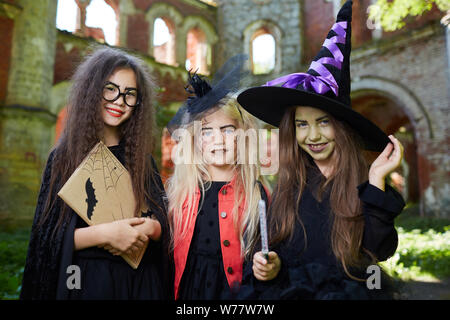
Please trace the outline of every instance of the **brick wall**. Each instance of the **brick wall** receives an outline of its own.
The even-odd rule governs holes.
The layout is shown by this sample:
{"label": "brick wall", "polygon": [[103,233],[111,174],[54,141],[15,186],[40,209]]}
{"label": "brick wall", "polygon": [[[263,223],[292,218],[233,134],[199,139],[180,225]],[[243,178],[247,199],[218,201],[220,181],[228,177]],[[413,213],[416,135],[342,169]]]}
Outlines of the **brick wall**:
{"label": "brick wall", "polygon": [[134,6],[139,9],[145,12],[154,4],[163,2],[173,6],[185,15],[197,15],[202,17],[208,20],[211,24],[215,25],[216,23],[215,10],[205,10],[205,8],[211,8],[211,7],[199,1],[198,2],[200,6],[196,6],[190,5],[185,2],[181,0],[163,0],[165,1],[157,0],[133,0]]}
{"label": "brick wall", "polygon": [[[363,78],[364,76],[379,77],[401,87],[419,102],[423,110],[420,115],[411,111],[408,105],[399,105],[409,117],[414,126],[415,137],[417,142],[417,161],[420,192],[427,210],[441,216],[449,215],[449,207],[442,205],[449,201],[448,193],[450,177],[448,167],[450,160],[448,153],[449,138],[448,119],[448,113],[450,98],[448,91],[448,68],[446,54],[445,35],[439,23],[422,30],[422,36],[414,36],[412,32],[405,32],[395,37],[367,47],[365,56],[361,51],[355,51],[351,69],[353,79]],[[393,99],[399,98],[394,95]],[[414,113],[414,118],[410,117]]]}
{"label": "brick wall", "polygon": [[[319,50],[325,38],[336,18],[333,8],[333,3],[322,0],[304,0],[303,5],[303,33],[304,37],[303,44],[303,48],[302,63],[308,65]],[[360,0],[358,1],[353,1],[352,12],[353,10],[352,23],[352,46],[355,48],[362,46],[373,40],[372,31],[367,26],[368,10],[371,0]],[[382,32],[382,39],[390,39],[403,34],[407,34],[412,30],[426,26],[431,22],[438,21],[446,14],[433,6],[433,9],[418,17],[407,17],[405,21],[407,22],[406,26],[399,30],[392,32]]]}
{"label": "brick wall", "polygon": [[71,38],[77,39],[69,33],[63,31],[59,31],[59,36],[57,42],[55,56],[54,75],[54,79],[53,84],[56,84],[62,81],[70,80],[73,74],[75,69],[82,59],[81,49],[76,46],[75,47],[70,39]]}
{"label": "brick wall", "polygon": [[353,12],[352,21],[352,46],[355,48],[367,42],[372,40],[372,30],[367,28],[367,16],[368,18],[367,9],[370,4],[371,4],[371,0],[360,0],[358,1],[354,1],[352,8]]}
{"label": "brick wall", "polygon": [[184,88],[186,81],[180,76],[174,77],[168,73],[164,73],[157,70],[155,70],[153,74],[155,76],[158,86],[163,89],[158,95],[157,99],[160,104],[165,105],[169,103],[176,102],[184,102],[187,98],[187,94]]}
{"label": "brick wall", "polygon": [[129,48],[136,50],[144,54],[148,54],[149,42],[149,36],[148,31],[149,29],[148,24],[143,13],[139,13],[128,17],[128,26],[127,43]]}
{"label": "brick wall", "polygon": [[315,0],[304,0],[302,12],[303,12],[303,45],[302,64],[308,65],[318,52],[331,27],[335,21],[332,2],[319,1]]}

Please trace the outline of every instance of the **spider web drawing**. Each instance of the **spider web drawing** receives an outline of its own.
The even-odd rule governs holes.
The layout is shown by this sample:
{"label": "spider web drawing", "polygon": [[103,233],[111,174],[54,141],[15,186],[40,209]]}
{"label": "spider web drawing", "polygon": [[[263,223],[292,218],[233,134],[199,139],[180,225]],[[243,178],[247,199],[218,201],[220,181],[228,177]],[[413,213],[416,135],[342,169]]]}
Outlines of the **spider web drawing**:
{"label": "spider web drawing", "polygon": [[86,160],[83,170],[88,171],[91,175],[95,171],[102,171],[106,192],[111,188],[116,189],[117,183],[119,179],[124,172],[124,170],[120,162],[114,157],[111,154],[107,148],[101,144],[95,149],[91,152]]}
{"label": "spider web drawing", "polygon": [[[131,180],[128,171],[104,143],[99,142],[89,153],[77,170],[81,170],[76,174],[73,174],[74,178],[71,177],[62,190],[67,190],[60,195],[65,201],[90,225],[94,225],[100,223],[105,223],[128,218],[135,215],[132,209],[134,203],[132,191]],[[136,270],[147,248],[147,243],[144,248],[137,252],[124,253],[120,255]],[[96,207],[91,213],[91,217],[86,217],[86,203],[89,199],[89,193],[85,186],[87,181],[91,181],[93,192],[99,192],[93,196],[98,195]],[[70,187],[82,188],[80,196],[76,199],[70,200],[73,196],[74,192],[70,192]]]}

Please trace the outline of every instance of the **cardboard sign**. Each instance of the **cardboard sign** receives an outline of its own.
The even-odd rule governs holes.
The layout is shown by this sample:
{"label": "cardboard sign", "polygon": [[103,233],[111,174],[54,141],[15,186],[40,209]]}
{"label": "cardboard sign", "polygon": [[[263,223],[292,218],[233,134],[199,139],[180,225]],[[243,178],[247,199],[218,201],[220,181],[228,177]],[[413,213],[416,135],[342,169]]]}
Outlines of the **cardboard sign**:
{"label": "cardboard sign", "polygon": [[[95,225],[134,217],[135,199],[132,187],[131,177],[126,169],[103,142],[99,142],[90,152],[60,190],[58,194],[88,225]],[[148,242],[141,250],[132,254],[121,254],[127,263],[135,269],[137,268],[145,252]],[[148,208],[143,208],[142,211],[146,212]]]}

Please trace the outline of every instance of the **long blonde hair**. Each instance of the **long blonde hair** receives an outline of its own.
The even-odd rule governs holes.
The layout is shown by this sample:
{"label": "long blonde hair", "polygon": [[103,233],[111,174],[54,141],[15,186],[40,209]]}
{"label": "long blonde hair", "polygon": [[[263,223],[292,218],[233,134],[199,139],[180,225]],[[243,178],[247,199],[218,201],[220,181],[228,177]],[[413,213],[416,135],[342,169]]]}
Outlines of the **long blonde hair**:
{"label": "long blonde hair", "polygon": [[[202,158],[200,148],[195,145],[194,134],[200,135],[199,129],[192,124],[186,128],[186,134],[180,136],[175,152],[178,159],[183,158],[184,162],[175,163],[174,174],[167,180],[166,189],[169,201],[169,220],[171,224],[172,242],[172,248],[176,247],[181,239],[185,236],[192,219],[185,219],[183,224],[183,206],[186,201],[188,217],[193,217],[195,190],[199,187],[203,200],[205,192],[210,186],[211,177],[208,172],[207,167]],[[258,153],[256,146],[250,146],[251,141],[244,136],[246,154],[237,153],[237,161],[233,168],[235,176],[234,200],[234,206],[232,211],[233,221],[241,243],[241,253],[247,257],[253,249],[257,238],[259,223],[259,216],[257,210],[258,201],[261,199],[260,190],[257,180],[264,181],[260,174],[258,162],[247,161]],[[218,102],[217,107],[238,124],[237,130],[241,129],[245,132],[250,129],[256,130],[255,118],[241,108],[234,97],[227,96]],[[240,205],[244,207],[243,215],[239,218],[238,209]],[[198,206],[201,208],[202,202]],[[235,142],[238,146],[240,143]]]}

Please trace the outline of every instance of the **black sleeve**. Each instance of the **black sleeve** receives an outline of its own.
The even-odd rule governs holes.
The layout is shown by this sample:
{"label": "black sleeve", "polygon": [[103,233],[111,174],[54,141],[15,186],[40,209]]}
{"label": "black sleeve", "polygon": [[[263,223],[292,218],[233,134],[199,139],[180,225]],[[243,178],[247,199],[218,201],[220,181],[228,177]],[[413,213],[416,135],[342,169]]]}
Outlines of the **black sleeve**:
{"label": "black sleeve", "polygon": [[161,237],[159,243],[159,249],[160,253],[159,262],[160,273],[167,289],[166,295],[167,299],[173,299],[174,266],[173,255],[171,248],[171,238],[170,227],[168,217],[168,208],[167,197],[162,180],[155,161],[151,156],[151,163],[152,173],[149,184],[149,193],[152,199],[148,202],[150,214],[154,216],[159,222],[161,226]]}
{"label": "black sleeve", "polygon": [[168,208],[167,197],[162,181],[159,171],[153,157],[151,157],[151,163],[152,173],[149,185],[149,193],[152,199],[150,199],[149,204],[149,210],[152,215],[160,222],[162,230],[162,235],[168,235],[170,232],[167,213]]}
{"label": "black sleeve", "polygon": [[362,246],[376,256],[379,261],[384,261],[394,254],[398,244],[398,236],[394,224],[395,217],[399,215],[405,205],[404,201],[401,195],[390,186],[386,184],[386,190],[383,191],[372,185],[368,181],[358,186],[359,197],[363,203],[363,212],[365,224]]}
{"label": "black sleeve", "polygon": [[62,243],[60,265],[58,273],[58,281],[56,295],[56,300],[67,300],[69,297],[69,290],[67,286],[67,280],[68,276],[67,271],[68,267],[73,264],[73,258],[75,245],[74,244],[74,234],[76,227],[78,217],[76,213],[71,209],[72,213],[70,220],[65,231],[64,236]]}
{"label": "black sleeve", "polygon": [[24,271],[20,299],[55,299],[58,279],[58,273],[60,261],[61,245],[63,240],[64,230],[64,224],[60,229],[56,230],[57,223],[60,209],[60,201],[57,199],[48,216],[44,224],[39,225],[40,220],[44,212],[46,203],[48,197],[56,198],[56,190],[49,190],[52,164],[54,154],[54,150],[49,156],[43,176],[35,212],[30,238],[25,266]]}

